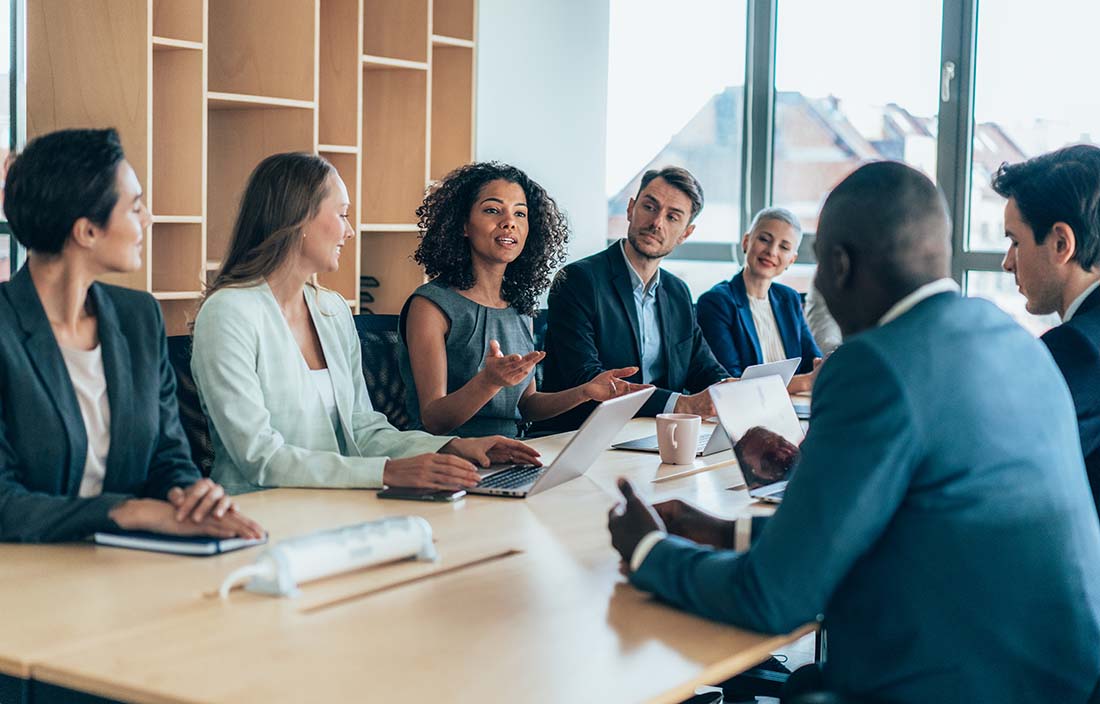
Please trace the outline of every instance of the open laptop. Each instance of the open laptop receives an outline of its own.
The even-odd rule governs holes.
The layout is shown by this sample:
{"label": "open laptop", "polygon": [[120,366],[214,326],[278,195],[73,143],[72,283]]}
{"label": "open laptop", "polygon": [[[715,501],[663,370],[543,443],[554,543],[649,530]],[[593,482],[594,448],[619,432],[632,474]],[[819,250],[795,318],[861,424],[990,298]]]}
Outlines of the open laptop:
{"label": "open laptop", "polygon": [[[800,445],[804,437],[802,428],[784,384],[778,376],[773,375],[732,384],[721,384],[710,387],[710,393],[721,425],[732,442],[736,443],[750,428],[760,426],[778,434],[796,446]],[[748,464],[739,460],[739,464],[751,497],[761,501],[779,503],[782,499],[789,477],[786,472],[781,476],[758,476]]]}
{"label": "open laptop", "polygon": [[794,357],[775,362],[753,365],[746,368],[740,378],[743,381],[755,379],[773,375],[777,375],[781,377],[784,387],[788,386],[802,361],[802,357]]}
{"label": "open laptop", "polygon": [[[750,380],[767,376],[778,376],[785,387],[789,384],[801,362],[801,357],[795,357],[776,362],[753,365],[744,370],[741,381]],[[701,431],[698,440],[696,456],[708,456],[722,451],[731,449],[732,445],[727,435],[718,426],[712,431]],[[650,435],[614,445],[614,449],[648,452],[660,452],[657,435]]]}
{"label": "open laptop", "polygon": [[548,465],[541,467],[530,465],[515,465],[495,467],[486,470],[480,483],[475,487],[468,489],[466,493],[515,497],[520,498],[536,494],[559,485],[584,474],[600,454],[609,447],[612,439],[637,412],[653,392],[654,388],[648,388],[600,403],[571,438],[555,459]]}

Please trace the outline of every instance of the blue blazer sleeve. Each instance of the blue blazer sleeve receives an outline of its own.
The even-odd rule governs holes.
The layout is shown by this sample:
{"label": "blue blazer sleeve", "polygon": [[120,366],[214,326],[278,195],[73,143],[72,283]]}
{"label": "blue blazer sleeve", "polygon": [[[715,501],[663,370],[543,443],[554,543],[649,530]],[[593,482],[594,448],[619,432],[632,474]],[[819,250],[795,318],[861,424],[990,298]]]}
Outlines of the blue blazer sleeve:
{"label": "blue blazer sleeve", "polygon": [[[858,560],[875,545],[905,496],[920,448],[905,392],[896,376],[868,345],[853,343],[840,348],[821,371],[814,397],[814,422],[802,446],[802,455],[781,505],[747,553],[711,549],[674,536],[657,544],[631,579],[636,585],[677,606],[709,618],[761,632],[784,633],[819,618],[837,587]],[[861,399],[857,406],[846,401],[851,398]]]}
{"label": "blue blazer sleeve", "polygon": [[697,303],[697,320],[703,336],[717,362],[725,368],[728,376],[739,378],[748,364],[739,354],[733,331],[735,326],[739,325],[736,319],[737,314],[732,299],[713,289],[702,294]]}

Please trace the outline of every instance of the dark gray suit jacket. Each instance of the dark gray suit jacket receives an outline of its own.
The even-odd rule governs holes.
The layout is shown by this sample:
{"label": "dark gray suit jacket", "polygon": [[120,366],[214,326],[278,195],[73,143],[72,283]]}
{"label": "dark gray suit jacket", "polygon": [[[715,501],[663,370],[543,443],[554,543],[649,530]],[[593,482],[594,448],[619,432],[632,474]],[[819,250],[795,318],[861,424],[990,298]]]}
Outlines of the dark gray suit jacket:
{"label": "dark gray suit jacket", "polygon": [[89,300],[96,313],[110,408],[110,446],[102,495],[92,498],[78,498],[87,451],[87,439],[83,419],[64,361],[26,266],[7,283],[0,284],[0,541],[34,542],[73,540],[116,525],[107,516],[112,507],[131,496],[164,499],[170,487],[189,485],[200,478],[179,422],[174,373],[169,363],[163,321],[158,304],[149,294],[98,283],[90,287]]}
{"label": "dark gray suit jacket", "polygon": [[1070,393],[1043,346],[990,303],[947,293],[930,297],[892,322],[848,339],[823,366],[815,386],[810,429],[783,502],[748,552],[714,551],[675,537],[658,542],[632,578],[637,584],[690,611],[758,631],[783,633],[822,615],[829,630],[825,678],[831,689],[892,702],[958,704],[978,702],[1084,702],[1100,676],[1100,529],[1088,490]]}

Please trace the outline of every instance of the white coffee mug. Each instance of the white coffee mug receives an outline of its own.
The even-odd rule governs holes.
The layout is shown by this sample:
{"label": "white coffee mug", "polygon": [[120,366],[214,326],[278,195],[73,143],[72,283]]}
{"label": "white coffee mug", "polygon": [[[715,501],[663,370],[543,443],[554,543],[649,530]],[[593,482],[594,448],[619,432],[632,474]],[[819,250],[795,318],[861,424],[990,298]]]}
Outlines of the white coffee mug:
{"label": "white coffee mug", "polygon": [[702,421],[700,416],[692,414],[669,413],[656,415],[657,433],[659,452],[662,462],[672,464],[692,464],[697,454],[697,447]]}

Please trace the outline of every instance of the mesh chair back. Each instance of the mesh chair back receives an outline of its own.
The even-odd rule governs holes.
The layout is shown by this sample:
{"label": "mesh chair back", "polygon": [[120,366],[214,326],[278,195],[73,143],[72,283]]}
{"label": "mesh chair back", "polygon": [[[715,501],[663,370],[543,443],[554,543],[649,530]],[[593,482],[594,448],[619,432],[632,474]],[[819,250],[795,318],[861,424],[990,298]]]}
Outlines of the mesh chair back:
{"label": "mesh chair back", "polygon": [[190,368],[192,343],[190,335],[179,335],[167,337],[169,361],[175,371],[180,420],[191,449],[192,459],[204,477],[209,477],[213,467],[214,454],[206,418],[201,408],[197,390]]}
{"label": "mesh chair back", "polygon": [[402,343],[399,332],[399,315],[362,314],[354,316],[362,351],[362,367],[368,393],[374,409],[384,414],[392,425],[401,430],[408,430],[413,425],[406,404],[406,387],[401,374],[400,363]]}

